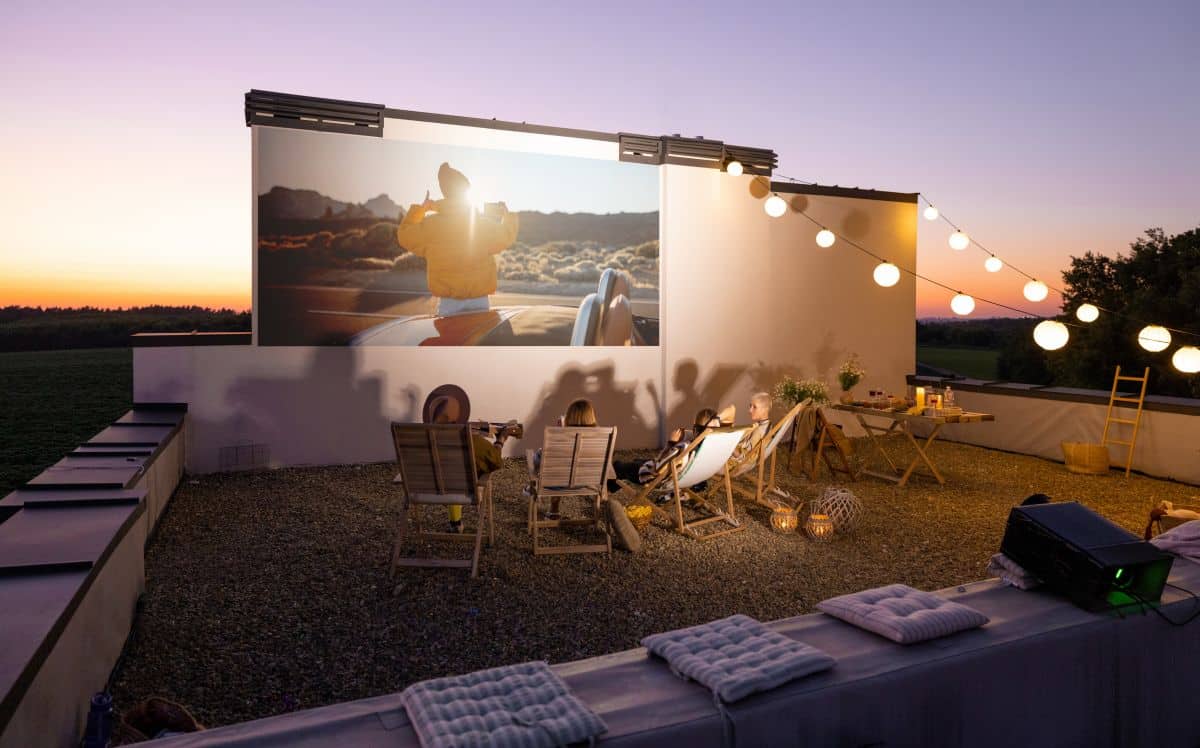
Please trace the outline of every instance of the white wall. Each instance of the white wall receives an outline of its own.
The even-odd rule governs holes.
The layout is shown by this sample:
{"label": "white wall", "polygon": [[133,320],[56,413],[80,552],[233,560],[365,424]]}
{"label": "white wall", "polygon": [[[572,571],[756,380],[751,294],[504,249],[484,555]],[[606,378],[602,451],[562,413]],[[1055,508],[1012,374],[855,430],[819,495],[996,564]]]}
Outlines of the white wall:
{"label": "white wall", "polygon": [[[908,275],[890,290],[877,286],[871,277],[876,261],[840,241],[828,249],[814,243],[819,226],[793,210],[777,220],[764,214],[763,201],[750,195],[751,177],[735,178],[712,170],[668,165],[664,169],[663,337],[670,423],[688,422],[699,407],[735,402],[743,416],[752,392],[771,389],[783,375],[824,379],[837,398],[836,371],[851,353],[857,353],[868,373],[860,388],[883,387],[893,392],[904,392],[905,376],[915,368],[915,284]],[[824,225],[902,266],[915,267],[916,207],[913,203],[808,195],[784,196]]]}
{"label": "white wall", "polygon": [[[851,351],[859,353],[869,374],[863,386],[882,385],[899,392],[914,367],[914,289],[910,278],[891,290],[878,288],[870,278],[875,263],[846,245],[820,250],[813,241],[817,228],[798,213],[771,220],[750,192],[751,176],[733,177],[707,168],[661,166],[661,346],[654,348],[334,348],[248,347],[140,348],[134,354],[134,401],[181,401],[189,403],[187,468],[193,473],[218,470],[220,448],[248,444],[266,444],[272,465],[325,464],[382,461],[392,456],[388,422],[419,419],[424,396],[439,383],[456,382],[471,394],[474,418],[523,420],[531,435],[511,448],[514,452],[538,445],[542,427],[551,423],[574,397],[591,397],[603,421],[617,425],[619,448],[657,446],[667,428],[689,422],[697,408],[735,402],[743,419],[751,392],[770,388],[783,373],[826,378],[833,387],[835,370]],[[911,267],[915,259],[916,205],[863,199],[809,196],[801,199],[817,220]],[[615,151],[613,144],[455,126],[388,122],[387,136],[598,157]]]}
{"label": "white wall", "polygon": [[[945,426],[941,438],[1063,461],[1062,441],[1098,443],[1103,432],[1107,405],[1026,397],[1017,395],[959,391],[956,399],[968,410],[991,413],[996,416],[996,422]],[[1200,417],[1181,413],[1144,410],[1134,451],[1133,469],[1155,476],[1200,485]],[[1127,455],[1126,447],[1109,445],[1110,463],[1124,467]],[[1112,438],[1128,440],[1129,426],[1113,425]],[[1131,420],[1134,415],[1133,409],[1121,407],[1115,416]]]}

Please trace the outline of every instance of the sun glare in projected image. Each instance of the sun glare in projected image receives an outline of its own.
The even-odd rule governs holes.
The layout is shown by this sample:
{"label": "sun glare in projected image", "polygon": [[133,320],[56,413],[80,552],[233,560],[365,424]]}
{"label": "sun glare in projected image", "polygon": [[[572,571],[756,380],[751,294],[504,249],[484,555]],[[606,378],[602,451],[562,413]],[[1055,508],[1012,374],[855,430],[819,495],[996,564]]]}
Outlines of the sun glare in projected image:
{"label": "sun glare in projected image", "polygon": [[601,159],[265,128],[257,131],[257,325],[261,345],[522,346],[658,346],[659,294],[659,175],[656,166]]}

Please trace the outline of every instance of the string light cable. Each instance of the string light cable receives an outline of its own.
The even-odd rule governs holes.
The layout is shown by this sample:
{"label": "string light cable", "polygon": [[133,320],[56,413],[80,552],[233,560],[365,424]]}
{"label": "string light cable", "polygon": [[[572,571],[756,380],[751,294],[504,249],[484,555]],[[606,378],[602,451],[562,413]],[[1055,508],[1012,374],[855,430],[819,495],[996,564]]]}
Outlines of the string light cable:
{"label": "string light cable", "polygon": [[[968,245],[972,244],[988,255],[989,260],[994,259],[1030,281],[1042,284],[1047,290],[1052,291],[1065,298],[1066,294],[1062,289],[1051,285],[1009,262],[962,231],[960,227],[938,209],[924,193],[918,193],[918,198],[926,204],[926,218],[932,220],[940,219],[968,240]],[[1200,333],[1185,329],[1150,322],[1136,318],[1124,313],[1088,302],[1084,302],[1113,317],[1145,327],[1156,326],[1189,338],[1200,339]],[[803,211],[798,211],[825,232],[840,239],[882,262],[888,262],[881,257],[849,239],[834,233],[824,224]],[[1026,311],[981,297],[970,295],[976,300],[1041,320],[1053,320],[1054,318]],[[910,275],[957,294],[963,292],[907,269],[901,269]],[[818,183],[784,175],[777,175],[779,179],[798,184],[814,186]],[[1054,320],[1069,327],[1086,329],[1081,325],[1061,320]],[[1137,340],[1155,340],[1144,336],[1139,331]],[[831,246],[833,241],[818,242],[824,247]],[[780,197],[773,190],[771,196]],[[1174,341],[1167,341],[1164,349]]]}

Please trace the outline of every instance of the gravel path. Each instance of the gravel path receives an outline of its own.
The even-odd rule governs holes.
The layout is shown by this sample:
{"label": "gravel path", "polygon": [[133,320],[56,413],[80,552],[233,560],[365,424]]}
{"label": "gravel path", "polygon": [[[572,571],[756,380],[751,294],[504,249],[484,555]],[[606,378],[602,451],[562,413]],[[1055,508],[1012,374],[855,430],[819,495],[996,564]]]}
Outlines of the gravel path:
{"label": "gravel path", "polygon": [[[394,691],[418,680],[532,659],[560,662],[631,648],[645,635],[741,612],[765,621],[807,613],[827,597],[894,582],[932,590],[984,577],[985,561],[998,547],[1009,508],[1027,495],[1043,491],[1057,500],[1078,500],[1139,534],[1150,508],[1162,499],[1196,505],[1197,488],[1138,476],[1079,476],[1050,461],[940,441],[934,448],[948,485],[919,480],[903,489],[868,478],[846,485],[863,500],[867,512],[857,532],[824,545],[770,531],[766,510],[738,503],[746,530],[708,542],[692,541],[656,525],[646,532],[642,554],[532,556],[524,528],[523,463],[511,459],[496,476],[497,546],[484,551],[477,581],[460,570],[404,569],[391,581],[386,569],[397,516],[394,464],[296,469],[185,478],[147,553],[147,592],[113,688],[121,709],[154,694],[185,704],[206,725],[215,726]],[[815,484],[781,469],[779,483],[797,497],[812,498],[829,482],[825,472]]]}

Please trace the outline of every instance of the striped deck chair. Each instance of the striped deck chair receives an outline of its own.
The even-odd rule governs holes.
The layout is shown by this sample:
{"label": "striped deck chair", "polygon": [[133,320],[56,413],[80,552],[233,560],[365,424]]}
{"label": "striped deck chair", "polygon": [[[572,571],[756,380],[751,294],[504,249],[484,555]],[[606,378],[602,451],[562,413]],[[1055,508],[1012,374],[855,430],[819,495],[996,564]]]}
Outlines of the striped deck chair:
{"label": "striped deck chair", "polygon": [[[705,540],[743,529],[735,515],[728,463],[738,445],[745,436],[746,428],[708,430],[695,440],[677,457],[667,461],[650,482],[640,487],[635,500],[647,499],[656,492],[665,490],[671,493],[672,498],[666,510],[654,503],[654,515],[665,518],[676,531],[694,539]],[[725,496],[724,509],[691,489],[697,485],[719,476],[723,477]],[[686,498],[707,512],[702,518],[684,521],[683,502]],[[701,534],[697,528],[719,522],[730,526],[715,532]],[[715,493],[717,489],[711,486],[706,494]]]}
{"label": "striped deck chair", "polygon": [[[776,452],[796,422],[812,416],[808,414],[812,399],[807,399],[794,407],[780,420],[773,424],[764,436],[736,462],[729,466],[734,492],[768,508],[774,508],[773,500],[769,498],[772,494],[787,501],[790,507],[793,499],[790,494],[775,486]],[[753,488],[742,484],[752,482]]]}
{"label": "striped deck chair", "polygon": [[[489,546],[494,542],[494,531],[490,475],[481,480],[477,476],[470,427],[465,424],[414,424],[392,422],[391,427],[403,493],[400,520],[391,560],[391,574],[400,566],[469,568],[473,579],[477,574],[485,520],[489,529]],[[420,505],[456,505],[477,507],[478,517],[474,534],[422,531]],[[408,533],[410,514],[414,525],[413,540],[474,541],[474,550],[471,559],[448,559],[403,557],[401,552]]]}

